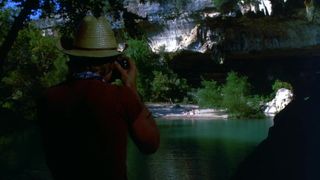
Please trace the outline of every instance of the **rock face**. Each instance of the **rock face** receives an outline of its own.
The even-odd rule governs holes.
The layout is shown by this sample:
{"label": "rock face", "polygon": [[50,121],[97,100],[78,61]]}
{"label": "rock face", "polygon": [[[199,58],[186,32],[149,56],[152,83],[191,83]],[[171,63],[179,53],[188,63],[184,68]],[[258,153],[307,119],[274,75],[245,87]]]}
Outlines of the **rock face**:
{"label": "rock face", "polygon": [[267,108],[264,110],[265,114],[270,115],[274,115],[281,111],[283,109],[292,101],[293,97],[293,93],[288,89],[282,88],[278,90],[274,99],[266,104]]}
{"label": "rock face", "polygon": [[[148,37],[150,46],[155,53],[162,49],[168,52],[174,52],[180,49],[190,48],[194,43],[198,40],[199,24],[202,18],[205,9],[212,8],[214,7],[212,1],[213,0],[197,0],[175,1],[164,1],[152,2],[148,1],[143,4],[138,2],[134,0],[127,0],[126,5],[127,9],[131,12],[148,19],[148,23],[152,30],[146,30],[147,36]],[[144,29],[146,27],[141,27]]]}
{"label": "rock face", "polygon": [[[220,58],[222,53],[250,53],[260,51],[279,49],[301,48],[318,45],[320,44],[320,10],[318,0],[305,0],[305,8],[301,10],[294,19],[284,19],[267,16],[263,17],[249,17],[242,15],[250,11],[263,13],[266,15],[272,14],[270,0],[258,0],[253,4],[243,3],[233,4],[233,11],[237,9],[237,13],[231,11],[222,13],[217,10],[216,6],[212,0],[177,0],[173,1],[167,0],[145,0],[143,4],[138,0],[124,0],[123,3],[125,8],[130,12],[144,18],[144,20],[137,19],[139,26],[146,34],[150,46],[154,52],[164,51],[169,52],[175,52],[181,50],[185,50],[203,53],[212,53],[214,58]],[[54,18],[49,21],[48,19],[38,21],[37,25],[42,29],[50,31],[53,24],[60,24],[61,19]],[[109,18],[112,22],[113,29],[124,29],[123,12],[119,12],[120,19]],[[52,31],[43,33],[51,35]]]}
{"label": "rock face", "polygon": [[[267,50],[278,49],[302,48],[305,47],[319,45],[320,43],[320,24],[310,23],[305,19],[295,20],[286,20],[282,21],[278,19],[264,18],[265,19],[242,20],[243,24],[239,29],[231,28],[226,28],[226,36],[224,44],[225,50],[229,52],[250,52]],[[241,20],[238,22],[241,23]]]}
{"label": "rock face", "polygon": [[[219,51],[229,52],[233,53],[242,52],[249,53],[257,51],[280,49],[301,48],[320,44],[320,26],[315,15],[316,9],[313,0],[309,7],[306,3],[306,9],[302,9],[295,19],[287,20],[272,17],[254,18],[249,18],[245,16],[239,17],[234,13],[226,13],[222,14],[218,12],[212,0],[162,1],[147,1],[143,4],[135,0],[128,0],[125,2],[128,11],[132,12],[148,19],[147,26],[141,26],[147,34],[150,46],[155,53],[161,50],[168,52],[174,52],[180,50],[188,50],[202,53],[207,52],[215,54]],[[237,4],[240,15],[250,11],[260,11],[267,15],[271,13],[271,5],[269,0],[262,0],[255,4]]]}
{"label": "rock face", "polygon": [[320,23],[320,1],[318,0],[305,0],[304,2],[306,9],[306,16],[308,20],[308,21],[313,22]]}

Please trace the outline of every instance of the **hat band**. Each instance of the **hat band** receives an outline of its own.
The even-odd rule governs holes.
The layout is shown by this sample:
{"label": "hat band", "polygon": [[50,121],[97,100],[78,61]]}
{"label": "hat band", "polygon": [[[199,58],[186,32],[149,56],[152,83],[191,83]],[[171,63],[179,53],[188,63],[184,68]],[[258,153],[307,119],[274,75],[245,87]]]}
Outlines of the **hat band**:
{"label": "hat band", "polygon": [[73,46],[77,49],[82,50],[117,50],[117,48],[86,48],[75,46]]}

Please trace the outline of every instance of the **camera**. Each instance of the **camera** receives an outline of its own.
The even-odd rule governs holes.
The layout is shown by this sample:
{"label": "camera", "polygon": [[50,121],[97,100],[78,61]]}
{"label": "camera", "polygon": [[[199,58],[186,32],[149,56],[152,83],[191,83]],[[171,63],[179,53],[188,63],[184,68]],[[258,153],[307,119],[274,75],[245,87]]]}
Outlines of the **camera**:
{"label": "camera", "polygon": [[[129,61],[128,57],[123,56],[119,56],[115,61],[120,64],[120,65],[123,69],[128,70],[129,68]],[[121,75],[119,71],[118,70],[114,70],[112,75],[111,82],[115,82],[117,79],[121,79]]]}
{"label": "camera", "polygon": [[129,70],[129,62],[127,61],[129,61],[127,57],[121,56],[119,56],[116,61],[117,62],[119,63],[122,68],[127,70],[128,68]]}

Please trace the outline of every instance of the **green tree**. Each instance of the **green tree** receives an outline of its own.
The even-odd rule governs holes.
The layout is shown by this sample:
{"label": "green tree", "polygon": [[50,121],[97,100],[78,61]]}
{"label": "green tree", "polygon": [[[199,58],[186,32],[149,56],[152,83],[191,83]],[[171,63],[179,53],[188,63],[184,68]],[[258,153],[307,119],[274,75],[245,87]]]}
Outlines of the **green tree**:
{"label": "green tree", "polygon": [[223,98],[222,101],[223,106],[227,108],[229,113],[233,114],[237,116],[239,115],[242,116],[242,114],[247,113],[250,109],[247,103],[247,97],[249,93],[249,85],[246,77],[239,77],[237,73],[233,72],[229,73],[225,84],[222,89]]}
{"label": "green tree", "polygon": [[134,60],[138,69],[137,87],[139,92],[145,99],[146,100],[150,99],[151,95],[151,86],[150,81],[151,83],[154,77],[153,71],[158,67],[158,62],[154,56],[153,58],[153,54],[146,40],[130,39],[127,41],[128,47],[125,52],[126,55]]}
{"label": "green tree", "polygon": [[123,21],[126,28],[126,32],[132,37],[142,37],[143,34],[140,33],[136,20],[147,19],[128,11],[124,4],[124,0],[106,0],[102,1],[98,0],[84,0],[80,1],[76,0],[44,0],[42,4],[41,9],[43,10],[42,17],[53,17],[57,15],[61,16],[64,20],[64,23],[60,27],[62,34],[63,38],[67,43],[72,40],[73,32],[76,28],[83,17],[90,11],[96,17],[107,14],[115,20],[120,20],[120,14],[122,14]]}
{"label": "green tree", "polygon": [[35,99],[40,93],[43,88],[54,85],[63,80],[66,74],[67,70],[66,62],[67,58],[55,47],[56,41],[53,37],[44,37],[41,35],[41,31],[31,25],[19,33],[18,37],[13,47],[8,56],[8,61],[6,64],[4,77],[0,80],[2,81],[1,88],[8,92],[7,96],[0,98],[5,100],[1,102],[3,108],[12,108],[13,111],[18,111],[17,113],[23,114],[26,119],[34,119],[35,113]]}
{"label": "green tree", "polygon": [[[21,2],[21,9],[18,15],[14,17],[14,20],[11,26],[9,32],[11,33],[6,33],[6,35],[1,45],[0,50],[0,76],[2,73],[3,69],[2,69],[8,54],[16,39],[19,31],[23,28],[26,21],[28,21],[28,16],[31,14],[32,10],[38,9],[39,5],[39,0],[27,0],[25,1],[18,1],[16,2]],[[6,2],[2,2],[4,3],[8,3],[7,0]]]}
{"label": "green tree", "polygon": [[223,86],[221,91],[223,95],[222,104],[227,110],[229,113],[231,115],[238,118],[245,117],[254,117],[262,115],[260,111],[260,98],[257,96],[253,96],[250,94],[250,90],[251,86],[247,81],[247,77],[241,76],[234,72],[230,72],[227,77],[226,84]]}
{"label": "green tree", "polygon": [[227,78],[226,83],[221,86],[217,85],[216,81],[212,81],[202,80],[202,88],[198,89],[195,94],[196,100],[200,106],[204,107],[213,108],[225,108],[231,117],[240,118],[252,118],[263,117],[263,115],[260,108],[265,100],[265,98],[261,96],[251,94],[250,89],[251,85],[247,82],[247,77],[241,76],[234,72],[229,72]]}
{"label": "green tree", "polygon": [[11,14],[13,11],[13,10],[9,8],[7,9],[1,9],[0,16],[0,44],[2,44],[5,39],[5,38],[7,34],[8,31],[9,33],[9,29],[11,25],[13,20],[11,18]]}
{"label": "green tree", "polygon": [[212,80],[210,81],[206,80],[202,80],[201,84],[202,88],[199,88],[195,94],[197,102],[201,107],[210,108],[218,108],[222,107],[222,99],[221,88],[217,83],[217,82]]}
{"label": "green tree", "polygon": [[177,74],[176,74],[172,72],[168,73],[164,73],[159,71],[154,71],[153,74],[154,74],[154,78],[152,82],[151,83],[151,100],[154,101],[159,101],[164,102],[162,101],[171,102],[179,102],[183,101],[186,96],[187,98],[187,94],[189,90],[189,86],[187,84],[186,80],[182,78],[178,78]]}
{"label": "green tree", "polygon": [[180,78],[169,68],[168,63],[172,57],[170,57],[164,54],[160,55],[155,55],[151,50],[146,40],[132,39],[131,38],[127,41],[128,47],[125,53],[126,55],[134,60],[138,69],[138,73],[137,84],[139,93],[141,94],[145,101],[173,101],[175,102],[182,101],[187,95],[189,87],[186,80],[182,78]]}
{"label": "green tree", "polygon": [[278,79],[277,79],[272,86],[272,90],[275,92],[277,92],[279,89],[284,88],[291,90],[293,90],[293,88],[291,84],[287,82],[281,81]]}
{"label": "green tree", "polygon": [[19,32],[18,36],[8,55],[6,63],[4,65],[4,71],[3,76],[0,80],[0,153],[0,179],[15,179],[23,173],[28,165],[36,160],[32,158],[37,156],[39,143],[36,137],[36,132],[34,129],[36,122],[36,100],[39,96],[44,88],[58,83],[63,80],[66,74],[67,70],[66,62],[67,58],[55,47],[56,43],[55,39],[51,37],[43,37],[40,30],[30,25]]}

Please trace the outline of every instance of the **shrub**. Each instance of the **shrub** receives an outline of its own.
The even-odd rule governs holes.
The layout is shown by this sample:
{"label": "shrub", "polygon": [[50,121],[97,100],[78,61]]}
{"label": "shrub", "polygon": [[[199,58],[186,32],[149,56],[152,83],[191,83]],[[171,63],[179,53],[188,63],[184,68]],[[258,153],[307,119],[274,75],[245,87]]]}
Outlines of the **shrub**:
{"label": "shrub", "polygon": [[196,93],[196,99],[199,105],[203,107],[214,108],[226,108],[230,116],[237,118],[251,118],[262,117],[263,115],[260,108],[263,104],[264,98],[260,96],[256,95],[250,95],[250,89],[251,85],[247,82],[247,77],[243,77],[234,72],[229,72],[228,76],[224,85],[220,86],[219,87],[215,81],[209,81],[203,80],[202,83],[203,88],[199,89]]}
{"label": "shrub", "polygon": [[134,60],[138,69],[137,87],[139,92],[145,101],[165,101],[176,102],[181,101],[187,96],[188,86],[186,80],[178,77],[168,66],[168,62],[172,57],[162,51],[159,56],[155,55],[151,50],[146,40],[129,39],[127,42],[128,46],[126,51],[126,55]]}
{"label": "shrub", "polygon": [[128,47],[125,52],[126,55],[134,60],[139,71],[137,79],[137,85],[139,93],[146,99],[150,99],[151,93],[150,95],[151,89],[150,82],[152,81],[154,76],[152,72],[156,69],[157,63],[156,58],[154,58],[151,50],[146,40],[129,39],[127,42],[128,46]]}
{"label": "shrub", "polygon": [[35,119],[35,99],[43,89],[43,88],[54,85],[62,81],[66,75],[67,71],[66,61],[67,59],[55,46],[56,42],[54,38],[41,36],[41,31],[30,25],[29,27],[19,32],[19,34],[15,43],[8,56],[8,61],[5,65],[5,74],[1,81],[1,90],[6,93],[1,94],[2,101],[0,101],[2,108],[8,108],[20,114],[23,114],[26,119]]}
{"label": "shrub", "polygon": [[260,108],[263,103],[260,102],[263,98],[257,95],[251,95],[250,92],[251,85],[247,82],[247,77],[241,76],[234,72],[230,72],[228,75],[226,82],[222,89],[223,98],[222,103],[225,108],[227,108],[227,110],[231,116],[238,118],[252,118],[264,116],[263,115],[261,111]]}
{"label": "shrub", "polygon": [[10,25],[11,26],[13,19],[9,16],[13,13],[13,9],[9,8],[5,9],[1,9],[0,16],[0,43],[2,43],[9,30]]}
{"label": "shrub", "polygon": [[214,81],[202,80],[201,84],[202,88],[198,89],[195,95],[196,97],[197,102],[201,107],[210,108],[218,108],[222,106],[222,99],[221,90],[220,86],[218,86],[216,81]]}
{"label": "shrub", "polygon": [[180,79],[175,73],[171,72],[166,74],[162,72],[158,71],[154,71],[153,74],[154,74],[154,78],[151,84],[152,95],[151,98],[152,101],[181,102],[187,95],[189,88],[185,79]]}
{"label": "shrub", "polygon": [[293,89],[292,85],[291,84],[287,82],[281,81],[277,79],[272,86],[273,91],[276,92],[277,92],[279,89],[284,88],[288,89],[292,91]]}
{"label": "shrub", "polygon": [[223,98],[222,101],[223,106],[228,108],[229,113],[237,113],[245,111],[247,111],[248,107],[246,98],[249,92],[249,85],[247,82],[247,78],[243,77],[239,77],[236,73],[232,72],[230,73],[229,73],[225,84],[222,89]]}

